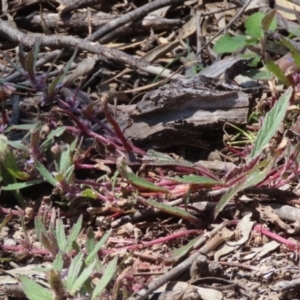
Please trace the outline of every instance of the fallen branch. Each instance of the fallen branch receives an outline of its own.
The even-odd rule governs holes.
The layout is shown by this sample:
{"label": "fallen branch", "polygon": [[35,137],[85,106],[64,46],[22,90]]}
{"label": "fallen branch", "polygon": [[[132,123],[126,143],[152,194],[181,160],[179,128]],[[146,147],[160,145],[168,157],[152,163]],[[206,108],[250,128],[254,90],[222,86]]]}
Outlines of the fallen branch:
{"label": "fallen branch", "polygon": [[157,0],[153,2],[152,2],[121,16],[118,18],[110,22],[96,31],[85,40],[87,40],[92,41],[97,40],[104,36],[108,33],[112,32],[114,29],[119,28],[124,25],[128,23],[136,20],[143,17],[149,13],[150,12],[169,5],[179,4],[184,2],[184,0]]}
{"label": "fallen branch", "polygon": [[86,41],[82,39],[74,37],[68,36],[61,36],[55,35],[49,36],[41,35],[25,34],[18,30],[12,27],[8,22],[0,20],[0,33],[6,35],[10,40],[18,42],[22,45],[32,48],[35,44],[38,38],[40,42],[41,46],[48,47],[62,48],[63,47],[72,47],[98,54],[102,55],[105,59],[120,63],[124,65],[128,65],[134,69],[139,69],[148,73],[156,75],[160,74],[161,77],[171,77],[174,79],[178,78],[183,78],[183,76],[178,74],[173,73],[169,70],[161,67],[154,66],[145,61],[141,59],[137,59],[121,51],[103,46],[97,43]]}

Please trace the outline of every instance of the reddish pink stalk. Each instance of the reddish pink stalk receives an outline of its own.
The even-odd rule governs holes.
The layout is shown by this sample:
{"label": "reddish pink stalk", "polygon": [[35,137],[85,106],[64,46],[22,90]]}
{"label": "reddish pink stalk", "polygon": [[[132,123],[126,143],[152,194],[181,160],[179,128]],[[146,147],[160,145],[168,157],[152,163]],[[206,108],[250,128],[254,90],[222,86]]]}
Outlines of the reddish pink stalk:
{"label": "reddish pink stalk", "polygon": [[200,231],[198,230],[189,230],[185,231],[177,232],[175,234],[161,238],[148,242],[142,242],[143,245],[147,247],[157,244],[162,243],[164,243],[174,239],[182,237],[187,235],[194,234],[198,234],[203,231],[198,232]]}
{"label": "reddish pink stalk", "polygon": [[124,250],[128,250],[131,251],[137,249],[141,249],[147,247],[149,247],[153,245],[163,243],[185,236],[193,234],[198,234],[202,232],[201,230],[186,230],[188,231],[184,231],[178,232],[172,235],[154,240],[149,242],[142,242],[142,244],[138,244],[117,248],[106,250],[100,250],[99,254],[105,255],[118,251]]}
{"label": "reddish pink stalk", "polygon": [[11,213],[13,215],[17,216],[21,215],[25,215],[24,211],[18,210],[13,210],[5,208],[4,208],[0,206],[0,214],[3,213],[3,214],[7,214]]}
{"label": "reddish pink stalk", "polygon": [[44,255],[52,255],[48,250],[40,249],[28,249],[22,246],[12,246],[0,245],[0,249],[1,249],[5,251],[9,251],[18,252],[18,254],[28,254],[35,255],[33,254]]}
{"label": "reddish pink stalk", "polygon": [[256,225],[254,228],[255,231],[260,233],[273,239],[285,245],[290,250],[294,251],[299,249],[300,247],[300,245],[297,243],[290,240],[288,240],[262,227],[262,225]]}

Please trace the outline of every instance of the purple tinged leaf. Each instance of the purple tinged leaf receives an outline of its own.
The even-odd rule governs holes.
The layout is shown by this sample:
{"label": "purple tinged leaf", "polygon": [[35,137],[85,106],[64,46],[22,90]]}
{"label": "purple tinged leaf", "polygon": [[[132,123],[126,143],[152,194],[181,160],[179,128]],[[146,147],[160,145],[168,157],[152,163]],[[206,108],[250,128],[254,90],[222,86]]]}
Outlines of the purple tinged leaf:
{"label": "purple tinged leaf", "polygon": [[117,167],[119,172],[123,177],[127,179],[128,182],[137,187],[142,188],[148,190],[159,192],[169,193],[169,190],[162,187],[158,186],[147,180],[139,177],[130,171],[128,171],[128,167],[126,164],[125,160],[123,158],[119,158],[117,162]]}
{"label": "purple tinged leaf", "polygon": [[61,276],[61,273],[53,270],[51,269],[49,273],[49,282],[51,289],[55,292],[56,298],[57,299],[61,299],[63,298],[64,290],[63,284]]}
{"label": "purple tinged leaf", "polygon": [[266,32],[270,29],[271,25],[273,25],[273,29],[276,28],[276,21],[275,16],[277,11],[275,8],[267,13],[266,14],[262,20],[262,28],[264,32]]}
{"label": "purple tinged leaf", "polygon": [[18,58],[19,56],[19,59],[20,63],[23,69],[26,71],[26,57],[22,47],[20,47]]}
{"label": "purple tinged leaf", "polygon": [[34,69],[34,56],[33,51],[30,51],[27,56],[26,60],[25,61],[25,70],[27,71],[29,79],[34,88],[38,87],[37,81],[36,79],[36,75]]}

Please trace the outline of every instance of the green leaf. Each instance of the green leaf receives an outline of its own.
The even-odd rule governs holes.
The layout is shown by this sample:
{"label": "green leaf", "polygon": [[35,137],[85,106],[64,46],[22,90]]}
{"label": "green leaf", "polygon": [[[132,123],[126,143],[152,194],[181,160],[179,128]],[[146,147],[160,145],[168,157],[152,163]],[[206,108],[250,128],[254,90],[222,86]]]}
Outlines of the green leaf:
{"label": "green leaf", "polygon": [[199,221],[200,220],[196,217],[190,214],[185,210],[180,208],[171,206],[166,204],[160,203],[156,201],[149,199],[147,200],[147,204],[160,210],[164,212],[190,221],[194,221],[198,223]]}
{"label": "green leaf", "polygon": [[63,69],[51,83],[48,88],[48,92],[50,96],[53,92],[54,92],[56,87],[62,80],[66,75],[70,68],[77,54],[77,47],[72,56],[67,63]]}
{"label": "green leaf", "polygon": [[277,9],[274,9],[270,11],[266,13],[266,14],[262,20],[262,29],[264,32],[271,31],[275,31],[277,27],[277,23],[275,17],[277,11],[275,10]]}
{"label": "green leaf", "polygon": [[273,76],[268,70],[262,71],[257,70],[253,69],[241,73],[241,75],[243,75],[255,80],[271,80]]}
{"label": "green leaf", "polygon": [[158,186],[150,182],[145,179],[141,178],[137,176],[133,173],[127,170],[127,166],[124,160],[122,160],[117,163],[117,167],[120,174],[125,178],[134,186],[153,191],[160,192],[169,193],[169,190],[166,189]]}
{"label": "green leaf", "polygon": [[[20,65],[15,64],[6,53],[7,52],[4,52],[0,50],[1,55],[3,55],[3,56],[7,62],[9,62],[10,65],[21,74],[24,76],[26,76],[26,72],[23,70],[24,68],[23,69],[18,66]],[[19,60],[22,66],[22,60],[20,56],[20,52],[19,55]],[[21,53],[21,48],[23,47],[19,47],[20,50],[19,50]]]}
{"label": "green leaf", "polygon": [[77,54],[78,50],[77,48],[76,48],[73,54],[67,63],[64,68],[64,71],[65,75],[66,75],[70,68]]}
{"label": "green leaf", "polygon": [[13,130],[21,130],[28,131],[34,128],[35,124],[22,124],[20,125],[12,125],[8,127],[5,131],[5,133],[7,133]]}
{"label": "green leaf", "polygon": [[[290,32],[291,34],[296,36],[296,37],[300,38],[300,26],[294,23],[290,22],[288,24],[287,22],[289,34]],[[290,24],[291,23],[293,24]]]}
{"label": "green leaf", "polygon": [[246,46],[250,46],[257,45],[259,42],[260,41],[256,38],[247,36],[246,39]]}
{"label": "green leaf", "polygon": [[288,85],[287,79],[284,72],[280,69],[281,68],[270,59],[266,59],[266,68],[276,76],[283,84]]}
{"label": "green leaf", "polygon": [[73,241],[72,245],[72,249],[77,253],[79,253],[81,250],[81,248],[77,242],[78,241]]}
{"label": "green leaf", "polygon": [[219,54],[226,53],[230,53],[235,52],[244,47],[245,47],[246,43],[246,37],[243,35],[235,36],[233,37],[228,34],[225,35],[218,39],[213,48],[215,52]]}
{"label": "green leaf", "polygon": [[[95,237],[94,236],[94,232],[92,228],[93,227],[89,227],[87,231],[87,240],[85,245],[86,247],[87,255],[89,256],[93,251],[95,249],[96,245]],[[94,256],[94,260],[97,260],[97,264],[95,268],[98,272],[103,270],[103,267],[100,261],[98,255]],[[87,261],[91,259],[88,257],[84,260],[87,265]],[[102,237],[100,241],[97,243],[102,243]],[[92,257],[93,255],[93,254],[91,255]],[[97,246],[98,248],[98,245]]]}
{"label": "green leaf", "polygon": [[256,67],[259,62],[261,61],[261,57],[259,56],[255,53],[244,53],[246,54],[242,54],[241,57],[247,59],[253,58],[252,59],[252,60],[249,66],[250,67]]}
{"label": "green leaf", "polygon": [[244,174],[244,179],[236,184],[225,193],[220,200],[217,205],[215,209],[214,215],[215,219],[216,217],[224,208],[235,195],[239,192],[245,189],[256,185],[261,182],[266,178],[273,166],[274,158],[271,158],[266,160],[255,166]]}
{"label": "green leaf", "polygon": [[138,187],[149,190],[159,192],[169,193],[169,189],[168,191],[167,189],[157,186],[154,184],[145,179],[141,178],[137,176],[133,173],[127,173],[127,175],[126,179],[132,184],[137,187]]}
{"label": "green leaf", "polygon": [[47,235],[47,231],[43,223],[42,217],[35,217],[34,222],[35,233],[36,235],[39,240],[40,241],[41,241],[41,237],[42,233],[45,235]]}
{"label": "green leaf", "polygon": [[178,182],[183,183],[185,183],[193,185],[210,186],[218,185],[223,185],[223,183],[219,181],[215,180],[205,176],[191,175],[184,175],[182,178],[178,177],[173,177],[175,178],[169,177],[167,179]]}
{"label": "green leaf", "polygon": [[[14,183],[16,182],[16,178],[14,178],[0,163],[0,177],[3,182],[7,185],[12,183],[13,181]],[[27,204],[25,203],[23,198],[19,190],[15,191],[16,190],[11,191],[11,192],[17,200],[19,203],[21,207],[25,209],[27,206]]]}
{"label": "green leaf", "polygon": [[59,168],[58,172],[63,173],[63,174],[68,170],[72,163],[71,155],[70,150],[70,149],[69,145],[66,145],[66,148],[61,152],[59,160]]}
{"label": "green leaf", "polygon": [[44,151],[46,151],[54,141],[55,136],[56,137],[60,137],[66,130],[66,127],[64,126],[60,127],[59,127],[54,130],[51,131],[48,135],[46,139],[42,144],[40,148]]}
{"label": "green leaf", "polygon": [[75,242],[78,237],[82,227],[82,220],[83,218],[81,214],[76,223],[73,227],[70,233],[67,241],[66,248],[64,249],[67,253],[71,251],[72,250],[72,246],[73,242]]}
{"label": "green leaf", "polygon": [[63,255],[62,251],[59,251],[59,252],[56,256],[53,262],[53,267],[54,271],[56,271],[61,272],[63,268],[64,263],[63,259]]}
{"label": "green leaf", "polygon": [[41,296],[43,300],[55,300],[55,295],[48,289],[43,287],[37,283],[35,281],[31,280],[25,276],[20,276],[21,284],[22,282],[24,292],[27,297],[31,300],[41,300]]}
{"label": "green leaf", "polygon": [[56,296],[56,299],[62,299],[64,294],[64,289],[61,272],[56,271],[52,269],[50,269],[50,270],[47,275],[48,275],[48,280],[50,287],[54,292]]}
{"label": "green leaf", "polygon": [[81,197],[89,198],[93,199],[97,199],[97,193],[92,189],[88,188],[88,189],[83,190],[80,194]]}
{"label": "green leaf", "polygon": [[24,182],[9,184],[1,188],[3,190],[9,191],[13,190],[17,190],[25,188],[30,186],[39,184],[45,181],[41,179],[36,179],[38,180],[35,180]]}
{"label": "green leaf", "polygon": [[74,173],[75,165],[73,165],[69,167],[64,174],[65,180],[65,182],[69,184],[73,183],[74,179]]}
{"label": "green leaf", "polygon": [[83,263],[83,256],[84,256],[83,252],[79,252],[72,260],[69,268],[68,273],[66,284],[67,291],[70,291],[72,287],[73,287],[76,280],[79,276]]}
{"label": "green leaf", "polygon": [[112,261],[108,264],[103,275],[98,283],[95,288],[92,295],[92,300],[96,300],[99,295],[103,292],[105,288],[111,280],[116,272],[117,266],[118,257],[116,256],[115,256]]}
{"label": "green leaf", "polygon": [[116,184],[116,181],[119,174],[119,172],[117,169],[111,179],[112,188],[111,188],[113,192],[114,192]]}
{"label": "green leaf", "polygon": [[81,289],[84,284],[86,281],[91,275],[94,269],[97,262],[96,260],[86,268],[82,271],[80,275],[76,280],[71,289],[69,292],[72,296],[73,295],[75,294],[77,290]]}
{"label": "green leaf", "polygon": [[266,114],[262,127],[259,131],[253,148],[249,156],[249,160],[250,160],[261,154],[262,150],[266,147],[280,126],[282,121],[283,121],[287,110],[289,105],[289,101],[292,95],[293,91],[292,86],[285,91],[285,92],[280,98],[274,105],[272,109]]}
{"label": "green leaf", "polygon": [[100,241],[95,245],[91,252],[89,252],[89,253],[85,260],[85,263],[88,264],[98,255],[98,252],[103,246],[107,241],[110,236],[112,232],[112,229],[111,229],[107,231],[106,232],[102,237]]}
{"label": "green leaf", "polygon": [[50,172],[46,169],[44,165],[42,164],[37,160],[35,160],[35,165],[37,170],[44,179],[48,181],[51,185],[55,186],[58,183],[54,176],[52,176]]}
{"label": "green leaf", "polygon": [[25,172],[21,171],[15,159],[15,157],[12,152],[9,148],[5,141],[8,139],[3,135],[0,135],[2,142],[0,142],[0,161],[2,165],[7,171],[9,173],[15,178],[22,180],[28,180],[30,176]]}
{"label": "green leaf", "polygon": [[169,155],[165,153],[159,152],[152,149],[150,149],[149,151],[148,149],[147,156],[148,154],[151,158],[155,158],[158,161],[170,161],[172,162],[176,160]]}
{"label": "green leaf", "polygon": [[64,250],[66,249],[67,244],[67,240],[66,238],[64,225],[62,220],[61,219],[57,219],[56,221],[55,234],[57,241],[59,249]]}
{"label": "green leaf", "polygon": [[64,74],[64,70],[62,69],[61,69],[58,75],[53,79],[51,83],[48,87],[48,94],[51,95],[54,93],[56,86],[60,83],[62,79]]}
{"label": "green leaf", "polygon": [[1,142],[5,143],[10,146],[16,149],[23,151],[27,153],[29,153],[29,148],[27,146],[23,145],[21,141],[11,141],[3,139],[0,136],[0,142],[3,143]]}
{"label": "green leaf", "polygon": [[296,64],[296,65],[300,67],[300,57],[298,49],[290,42],[286,39],[283,36],[281,39],[281,43],[285,46],[291,51],[291,55],[293,59]]}
{"label": "green leaf", "polygon": [[43,234],[45,233],[41,232],[40,239],[40,241],[45,249],[47,249],[53,256],[56,255],[55,250],[53,246],[53,244],[49,238],[48,234]]}
{"label": "green leaf", "polygon": [[258,39],[262,38],[263,36],[263,31],[261,27],[262,25],[262,21],[265,15],[263,13],[259,12],[252,14],[245,22],[246,34]]}
{"label": "green leaf", "polygon": [[8,223],[11,219],[12,219],[13,215],[11,211],[7,214],[6,215],[0,224],[0,233],[3,229]]}
{"label": "green leaf", "polygon": [[214,216],[216,219],[216,217],[225,207],[229,202],[241,189],[242,188],[238,185],[236,185],[231,188],[222,196],[217,205],[215,208]]}
{"label": "green leaf", "polygon": [[[96,244],[93,228],[90,226],[89,228],[88,226],[87,233],[87,240],[85,244],[86,250],[88,255],[92,252]],[[87,257],[85,260],[86,264],[87,262]]]}
{"label": "green leaf", "polygon": [[187,244],[183,246],[178,249],[173,250],[172,253],[172,257],[174,261],[178,261],[181,258],[188,254],[193,248],[193,247],[199,239],[199,237],[196,237],[196,238],[192,240]]}

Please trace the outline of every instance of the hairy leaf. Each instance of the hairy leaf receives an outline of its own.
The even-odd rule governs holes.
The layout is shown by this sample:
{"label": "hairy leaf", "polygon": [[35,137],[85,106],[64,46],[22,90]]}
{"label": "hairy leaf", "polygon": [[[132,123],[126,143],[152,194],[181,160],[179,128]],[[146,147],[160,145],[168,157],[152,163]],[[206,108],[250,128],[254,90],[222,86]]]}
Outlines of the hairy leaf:
{"label": "hairy leaf", "polygon": [[62,220],[61,219],[57,219],[56,222],[55,231],[55,235],[57,240],[58,246],[60,250],[65,251],[67,245],[67,241],[65,232],[65,228]]}
{"label": "hairy leaf", "polygon": [[91,275],[94,269],[97,262],[95,259],[89,266],[83,270],[78,278],[77,278],[72,287],[70,291],[69,289],[69,293],[72,295],[74,295],[78,289],[79,290],[83,286],[86,281]]}
{"label": "hairy leaf", "polygon": [[63,268],[64,261],[63,260],[63,255],[62,251],[59,251],[55,257],[54,261],[53,262],[53,268],[55,271],[59,271],[61,272]]}
{"label": "hairy leaf", "polygon": [[67,277],[66,286],[67,290],[70,291],[72,287],[73,287],[75,282],[79,276],[83,263],[83,256],[84,256],[83,252],[80,252],[72,259],[71,264],[69,268]]}
{"label": "hairy leaf", "polygon": [[280,126],[282,121],[283,121],[287,110],[289,105],[289,101],[292,95],[293,90],[291,86],[280,98],[274,105],[272,109],[266,115],[262,127],[258,133],[254,146],[250,154],[249,159],[252,159],[258,155],[261,154],[262,150],[266,147]]}
{"label": "hairy leaf", "polygon": [[166,213],[168,213],[174,216],[176,216],[190,221],[199,222],[199,219],[196,217],[190,214],[185,210],[181,208],[171,206],[166,204],[160,203],[156,201],[149,199],[147,200],[147,204],[160,210]]}
{"label": "hairy leaf", "polygon": [[24,182],[15,183],[6,185],[7,186],[2,187],[2,190],[10,191],[13,190],[17,190],[25,188],[30,186],[39,184],[45,181],[41,179],[36,179],[38,180],[35,180]]}
{"label": "hairy leaf", "polygon": [[20,276],[20,279],[23,286],[24,292],[29,299],[32,300],[41,300],[41,296],[43,300],[55,300],[56,298],[54,294],[48,289],[43,287],[37,283],[35,281],[31,280],[25,276]]}
{"label": "hairy leaf", "polygon": [[284,73],[277,64],[276,64],[270,59],[266,59],[265,65],[266,63],[266,68],[276,76],[280,81],[286,85],[288,85],[287,79]]}
{"label": "hairy leaf", "polygon": [[46,169],[44,165],[42,164],[37,160],[35,160],[35,165],[37,170],[44,179],[48,181],[48,182],[54,186],[58,183],[54,176],[52,176],[50,172]]}
{"label": "hairy leaf", "polygon": [[168,177],[167,179],[182,183],[185,183],[193,185],[210,186],[218,185],[222,185],[224,184],[220,181],[215,180],[205,176],[191,175],[184,175],[182,178],[178,177]]}
{"label": "hairy leaf", "polygon": [[138,187],[149,190],[159,192],[169,193],[169,190],[161,187],[157,186],[154,184],[145,179],[141,178],[137,176],[133,173],[127,170],[127,166],[124,160],[122,158],[117,164],[118,170],[121,175],[125,178],[126,178],[128,182],[137,187]]}
{"label": "hairy leaf", "polygon": [[76,223],[73,227],[71,231],[67,240],[66,248],[64,249],[67,253],[71,251],[72,250],[73,242],[75,242],[78,237],[80,232],[82,228],[81,229],[82,224],[82,220],[83,218],[81,214]]}
{"label": "hairy leaf", "polygon": [[102,237],[100,241],[93,247],[92,251],[89,252],[88,255],[85,260],[85,263],[88,264],[98,255],[98,252],[103,246],[107,241],[110,236],[112,232],[112,229],[111,229],[107,231],[106,232]]}
{"label": "hairy leaf", "polygon": [[264,180],[269,173],[273,165],[274,158],[270,158],[253,167],[250,171],[246,172],[244,177],[241,181],[237,183],[224,194],[218,203],[215,209],[214,215],[215,219],[216,217],[233,198],[237,193],[245,189],[256,185]]}
{"label": "hairy leaf", "polygon": [[117,268],[117,264],[118,258],[116,255],[111,262],[106,266],[105,271],[99,282],[97,284],[92,294],[92,295],[91,299],[94,300],[98,299],[97,297],[103,292],[105,288],[111,280],[116,272]]}
{"label": "hairy leaf", "polygon": [[281,41],[282,44],[288,48],[291,52],[292,57],[296,64],[300,67],[300,57],[298,49],[290,42],[285,38],[283,36],[280,41]]}

